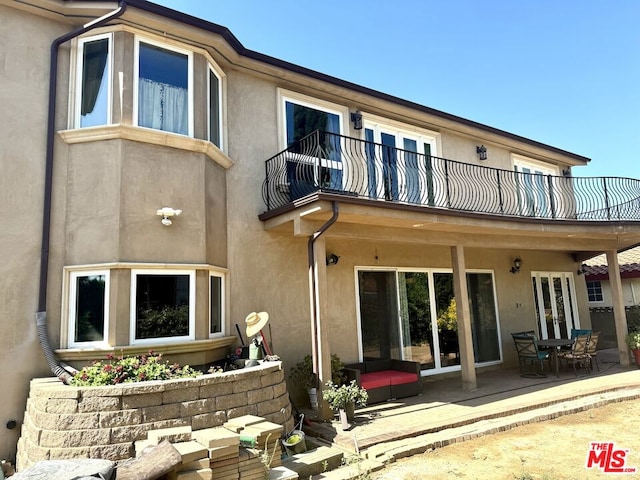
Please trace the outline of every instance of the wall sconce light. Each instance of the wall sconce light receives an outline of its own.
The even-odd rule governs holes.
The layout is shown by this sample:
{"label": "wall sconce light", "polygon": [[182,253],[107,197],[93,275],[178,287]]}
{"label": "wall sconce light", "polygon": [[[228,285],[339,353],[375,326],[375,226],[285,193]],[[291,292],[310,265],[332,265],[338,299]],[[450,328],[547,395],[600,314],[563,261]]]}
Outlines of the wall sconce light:
{"label": "wall sconce light", "polygon": [[182,210],[176,209],[169,207],[164,207],[161,209],[157,210],[156,214],[163,217],[162,218],[161,222],[164,226],[168,226],[172,225],[172,221],[169,217],[177,216],[181,214]]}
{"label": "wall sconce light", "polygon": [[353,128],[356,130],[360,130],[363,128],[362,117],[362,113],[358,111],[350,113],[350,118],[353,123]]}
{"label": "wall sconce light", "polygon": [[486,160],[487,158],[487,150],[485,146],[483,145],[476,147],[476,153],[479,154],[479,159],[482,160]]}
{"label": "wall sconce light", "polygon": [[577,271],[577,275],[582,275],[586,273],[587,269],[587,265],[583,263]]}
{"label": "wall sconce light", "polygon": [[333,254],[328,255],[326,259],[326,266],[335,265],[338,263],[340,257],[338,255],[331,253]]}
{"label": "wall sconce light", "polygon": [[520,270],[522,265],[522,260],[519,258],[521,257],[516,257],[513,261],[513,265],[510,270],[511,274],[515,274],[519,273]]}
{"label": "wall sconce light", "polygon": [[562,174],[564,177],[568,177],[571,176],[571,172],[570,168],[567,167],[562,169]]}

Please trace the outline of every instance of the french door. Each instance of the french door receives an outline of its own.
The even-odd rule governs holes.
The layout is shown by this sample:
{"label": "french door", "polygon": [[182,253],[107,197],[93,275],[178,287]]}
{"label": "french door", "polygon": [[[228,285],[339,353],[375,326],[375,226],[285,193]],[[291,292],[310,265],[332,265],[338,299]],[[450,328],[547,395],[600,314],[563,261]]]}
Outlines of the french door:
{"label": "french door", "polygon": [[417,134],[378,124],[371,124],[367,122],[365,126],[365,140],[372,143],[368,145],[366,149],[369,184],[369,196],[373,198],[383,198],[387,200],[421,204],[433,202],[433,181],[431,167],[431,155],[435,154],[435,138]]}
{"label": "french door", "polygon": [[551,218],[555,217],[559,199],[557,199],[554,190],[553,176],[557,175],[557,171],[545,165],[540,165],[532,161],[516,158],[514,161],[514,169],[517,173],[516,180],[518,187],[518,199],[520,214],[526,216],[546,218]]}
{"label": "french door", "polygon": [[532,283],[538,328],[541,338],[570,338],[572,328],[579,328],[579,323],[573,278],[573,274],[569,272],[532,272]]}

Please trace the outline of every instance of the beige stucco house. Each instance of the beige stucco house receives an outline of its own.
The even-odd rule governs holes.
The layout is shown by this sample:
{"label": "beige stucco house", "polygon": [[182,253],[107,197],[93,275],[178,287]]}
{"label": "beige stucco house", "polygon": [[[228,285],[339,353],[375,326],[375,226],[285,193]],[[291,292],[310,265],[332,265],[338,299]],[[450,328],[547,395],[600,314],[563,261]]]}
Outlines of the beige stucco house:
{"label": "beige stucco house", "polygon": [[[312,351],[322,380],[329,378],[329,355],[335,352],[344,362],[390,357],[420,361],[424,377],[459,372],[465,387],[474,388],[477,369],[513,366],[517,361],[509,332],[534,329],[543,337],[567,336],[572,326],[590,326],[585,278],[575,273],[583,261],[603,252],[607,255],[617,331],[627,329],[616,252],[640,243],[640,199],[627,193],[638,180],[575,178],[571,171],[589,163],[587,158],[247,50],[226,28],[140,0],[93,2],[0,0],[0,103],[6,116],[0,133],[0,193],[4,210],[0,241],[6,255],[0,271],[1,380],[5,390],[0,408],[0,457],[13,456],[31,377],[65,374],[64,364],[77,366],[107,353],[160,351],[196,366],[224,358],[240,342],[235,332],[250,311],[268,311],[270,316],[267,338],[288,367]],[[628,350],[619,337],[621,363],[628,364]]]}

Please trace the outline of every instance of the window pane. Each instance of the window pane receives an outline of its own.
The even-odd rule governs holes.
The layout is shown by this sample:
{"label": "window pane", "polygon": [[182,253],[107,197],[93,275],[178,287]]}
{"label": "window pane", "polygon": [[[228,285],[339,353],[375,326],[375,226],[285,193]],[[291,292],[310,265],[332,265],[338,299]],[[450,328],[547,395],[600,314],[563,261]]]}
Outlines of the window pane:
{"label": "window pane", "polygon": [[361,322],[361,328],[363,355],[364,360],[381,359],[386,359],[390,358],[401,359],[400,342],[400,335],[397,317],[397,302],[396,277],[394,272],[378,272],[374,271],[368,272],[362,271],[358,273],[359,283]]}
{"label": "window pane", "polygon": [[210,70],[209,73],[209,140],[217,146],[220,147],[220,114],[219,81],[216,75]]}
{"label": "window pane", "polygon": [[474,349],[475,361],[479,363],[500,360],[500,353],[498,341],[498,329],[493,287],[492,275],[489,273],[471,273],[467,275],[468,292],[470,305],[470,312],[472,328],[472,336]]}
{"label": "window pane", "polygon": [[76,321],[75,325],[74,342],[95,342],[104,340],[105,310],[105,275],[76,276],[75,317]]}
{"label": "window pane", "polygon": [[317,130],[340,134],[340,117],[336,114],[331,113],[300,105],[286,101],[286,110],[287,146],[291,145],[307,135]]}
{"label": "window pane", "polygon": [[108,58],[109,48],[109,38],[105,38],[97,40],[83,43],[80,118],[80,127],[87,127],[106,124],[108,120],[108,79],[110,75]]}
{"label": "window pane", "polygon": [[222,332],[222,277],[210,276],[210,329],[210,334],[213,334]]}
{"label": "window pane", "polygon": [[441,368],[454,365],[460,365],[460,360],[458,336],[456,301],[453,286],[453,275],[450,273],[434,273],[433,277],[436,306]]}
{"label": "window pane", "polygon": [[398,283],[400,292],[401,312],[403,332],[403,338],[404,360],[420,361],[422,369],[435,369],[434,347],[429,292],[429,275],[425,272],[398,272]]}
{"label": "window pane", "polygon": [[136,328],[135,339],[141,339],[171,337],[189,335],[189,295],[190,279],[189,275],[152,275],[138,274],[136,278]]}
{"label": "window pane", "polygon": [[138,124],[141,126],[185,135],[189,134],[188,127],[189,110],[188,99],[188,56],[140,42],[139,55],[138,119]]}

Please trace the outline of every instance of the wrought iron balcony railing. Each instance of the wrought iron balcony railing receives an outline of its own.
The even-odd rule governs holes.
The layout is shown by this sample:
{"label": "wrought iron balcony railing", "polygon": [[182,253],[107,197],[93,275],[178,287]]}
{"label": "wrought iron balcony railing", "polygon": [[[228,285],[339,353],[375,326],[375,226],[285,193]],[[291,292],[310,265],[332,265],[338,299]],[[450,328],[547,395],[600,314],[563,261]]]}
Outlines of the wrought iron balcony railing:
{"label": "wrought iron balcony railing", "polygon": [[263,184],[263,197],[269,212],[312,193],[323,192],[466,212],[474,212],[505,216],[558,220],[602,221],[617,220],[640,220],[640,180],[615,177],[568,177],[526,173],[480,166],[427,155],[321,131],[316,131],[266,161],[266,178]]}

